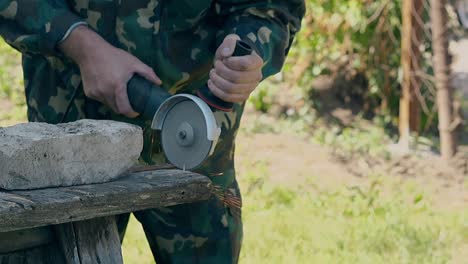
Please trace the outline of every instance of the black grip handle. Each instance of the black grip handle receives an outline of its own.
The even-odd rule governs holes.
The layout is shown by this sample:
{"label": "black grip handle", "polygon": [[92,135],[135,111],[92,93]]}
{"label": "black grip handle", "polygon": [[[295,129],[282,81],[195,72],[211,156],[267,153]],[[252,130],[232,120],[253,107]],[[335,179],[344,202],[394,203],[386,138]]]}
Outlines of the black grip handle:
{"label": "black grip handle", "polygon": [[135,74],[130,80],[127,85],[127,91],[129,100],[132,108],[146,119],[152,120],[156,112],[160,106],[165,100],[171,96],[167,91],[144,78],[139,75]]}
{"label": "black grip handle", "polygon": [[[215,96],[210,90],[207,85],[206,85],[197,91],[198,96],[203,100],[209,105],[214,108],[223,111],[228,112],[232,111],[233,107],[233,103],[223,101],[223,100]],[[242,40],[237,40],[235,50],[232,56],[244,56],[252,54],[252,49],[250,45]]]}

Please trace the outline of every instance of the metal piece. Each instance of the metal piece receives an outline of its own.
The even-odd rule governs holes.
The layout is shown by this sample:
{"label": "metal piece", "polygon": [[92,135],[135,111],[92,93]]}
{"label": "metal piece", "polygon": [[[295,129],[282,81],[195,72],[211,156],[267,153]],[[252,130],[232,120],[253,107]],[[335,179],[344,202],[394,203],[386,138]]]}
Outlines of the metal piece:
{"label": "metal piece", "polygon": [[155,115],[152,122],[152,129],[157,130],[162,130],[163,123],[169,110],[176,104],[187,99],[193,101],[198,107],[202,112],[205,119],[207,130],[207,136],[208,140],[213,141],[215,146],[222,130],[217,126],[216,120],[212,111],[210,108],[203,100],[196,96],[188,94],[177,94],[165,100],[161,105]]}
{"label": "metal piece", "polygon": [[[203,111],[203,105],[201,108],[198,102],[189,96],[180,96],[178,97],[172,97],[162,105],[155,117],[153,124],[156,128],[161,130],[161,140],[163,149],[166,156],[170,163],[182,169],[193,169],[199,166],[212,152],[219,136],[219,128],[214,125],[216,129],[213,128],[212,120],[206,121],[214,117],[210,109],[208,113]],[[167,107],[162,110],[163,107]]]}
{"label": "metal piece", "polygon": [[177,143],[181,146],[188,147],[193,145],[195,137],[194,134],[194,130],[192,126],[188,123],[184,121],[179,127],[176,133],[176,139]]}

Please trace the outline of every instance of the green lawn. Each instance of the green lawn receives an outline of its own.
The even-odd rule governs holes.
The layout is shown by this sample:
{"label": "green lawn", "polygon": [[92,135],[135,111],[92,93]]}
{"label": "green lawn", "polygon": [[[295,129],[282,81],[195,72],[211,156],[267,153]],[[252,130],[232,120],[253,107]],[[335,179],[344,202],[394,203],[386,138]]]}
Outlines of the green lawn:
{"label": "green lawn", "polygon": [[13,124],[19,121],[26,121],[26,110],[23,83],[23,79],[20,61],[21,61],[20,53],[15,51],[11,48],[0,38],[0,126],[4,126]]}
{"label": "green lawn", "polygon": [[[322,189],[318,178],[310,178],[307,185],[295,188],[286,188],[266,184],[258,187],[259,180],[266,175],[250,175],[249,179],[242,179],[243,191],[250,189],[250,193],[244,193],[244,242],[241,255],[241,263],[410,263],[466,263],[458,256],[466,257],[468,252],[461,252],[468,247],[468,209],[461,211],[445,211],[431,207],[431,197],[427,196],[410,182],[400,183],[383,178],[376,178],[369,181],[369,186],[364,188],[339,186],[332,189]],[[132,219],[127,237],[124,242],[124,256],[127,263],[153,263],[142,231],[137,221]],[[382,194],[381,189],[390,186],[393,191]]]}

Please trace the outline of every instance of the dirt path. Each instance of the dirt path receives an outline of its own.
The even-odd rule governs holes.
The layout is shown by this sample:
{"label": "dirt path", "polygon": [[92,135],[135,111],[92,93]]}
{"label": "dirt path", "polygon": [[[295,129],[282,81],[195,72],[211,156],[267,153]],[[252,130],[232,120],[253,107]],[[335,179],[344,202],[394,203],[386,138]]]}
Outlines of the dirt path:
{"label": "dirt path", "polygon": [[269,175],[269,180],[274,183],[286,186],[306,184],[308,179],[313,178],[320,188],[335,188],[340,185],[351,186],[369,185],[369,176],[376,175],[382,175],[392,177],[397,181],[411,181],[432,197],[435,205],[440,208],[450,209],[468,207],[468,174],[463,174],[452,166],[445,165],[436,157],[399,156],[388,160],[372,157],[365,157],[356,155],[345,158],[335,156],[331,148],[313,144],[303,139],[293,135],[268,133],[264,134],[251,134],[243,132],[238,135],[236,165],[240,177],[248,177],[249,170],[256,169],[255,173],[261,173]]}

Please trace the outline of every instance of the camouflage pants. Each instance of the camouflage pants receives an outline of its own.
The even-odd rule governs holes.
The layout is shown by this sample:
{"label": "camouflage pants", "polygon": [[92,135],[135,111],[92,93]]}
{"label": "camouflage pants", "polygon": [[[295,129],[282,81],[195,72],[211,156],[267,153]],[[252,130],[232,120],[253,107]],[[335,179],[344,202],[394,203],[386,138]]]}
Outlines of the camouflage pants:
{"label": "camouflage pants", "polygon": [[[226,264],[238,262],[242,238],[242,225],[240,209],[229,207],[216,197],[212,196],[210,200],[196,203],[179,205],[171,207],[153,209],[133,213],[143,226],[154,257],[158,264],[173,263],[181,263]],[[236,104],[234,111],[230,113],[220,112],[214,112],[218,123],[222,130],[222,136],[218,142],[213,155],[199,168],[195,172],[208,176],[214,185],[220,186],[225,192],[229,192],[235,197],[241,198],[239,188],[235,177],[234,160],[235,139],[244,107]],[[129,216],[120,216],[119,223],[120,232],[123,236]],[[152,158],[153,162],[158,163],[157,152],[153,145]]]}
{"label": "camouflage pants", "polygon": [[[213,196],[210,200],[201,202],[135,212],[135,216],[142,225],[154,257],[158,264],[173,263],[181,263],[226,264],[238,262],[243,233],[240,209],[226,206],[221,200]],[[229,192],[235,197],[241,198],[235,175],[234,162],[235,139],[244,107],[236,104],[233,112],[229,113],[218,111],[214,112],[217,121],[222,130],[221,135],[213,155],[199,168],[195,172],[208,176],[214,185],[220,186],[225,192]],[[130,215],[123,215],[118,218],[119,231],[122,239]],[[156,143],[150,152],[153,164],[161,162]]]}
{"label": "camouflage pants", "polygon": [[[142,225],[153,254],[155,260],[158,264],[173,263],[185,263],[222,264],[237,263],[239,256],[243,232],[242,231],[242,224],[239,213],[235,213],[216,198],[213,198],[207,201],[190,204],[184,204],[170,207],[134,212],[134,215]],[[118,225],[122,240],[129,218],[129,214],[118,216]]]}

